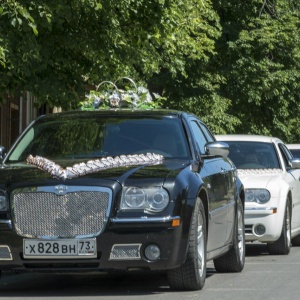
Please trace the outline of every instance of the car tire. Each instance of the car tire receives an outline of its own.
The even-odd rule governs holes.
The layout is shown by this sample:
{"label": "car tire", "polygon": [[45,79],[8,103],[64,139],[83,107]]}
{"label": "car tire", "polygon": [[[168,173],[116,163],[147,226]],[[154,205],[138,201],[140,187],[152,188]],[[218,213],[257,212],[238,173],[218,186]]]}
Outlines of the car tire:
{"label": "car tire", "polygon": [[269,254],[276,255],[285,255],[289,254],[291,247],[291,222],[290,215],[291,217],[290,210],[290,202],[288,199],[287,202],[285,210],[283,223],[282,230],[280,237],[278,240],[272,243],[267,243],[267,247]]}
{"label": "car tire", "polygon": [[204,287],[206,276],[206,249],[207,231],[205,210],[202,201],[198,198],[197,198],[192,218],[188,247],[186,261],[179,267],[174,269],[168,270],[167,274],[170,287],[176,290],[200,290]]}
{"label": "car tire", "polygon": [[214,260],[214,265],[217,272],[221,272],[225,273],[232,272],[240,272],[243,270],[245,263],[245,239],[244,216],[244,208],[242,203],[239,198],[237,202],[237,206],[233,235],[233,244],[231,249],[224,255]]}
{"label": "car tire", "polygon": [[291,241],[293,246],[300,246],[300,234],[298,235],[293,238],[292,239]]}
{"label": "car tire", "polygon": [[298,235],[291,239],[292,246],[300,246],[300,235]]}

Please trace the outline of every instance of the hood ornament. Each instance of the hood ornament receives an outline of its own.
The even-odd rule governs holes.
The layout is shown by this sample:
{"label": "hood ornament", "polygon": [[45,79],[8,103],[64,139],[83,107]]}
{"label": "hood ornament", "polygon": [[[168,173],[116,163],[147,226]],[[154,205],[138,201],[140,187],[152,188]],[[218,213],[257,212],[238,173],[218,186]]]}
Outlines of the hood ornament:
{"label": "hood ornament", "polygon": [[67,193],[68,189],[68,187],[64,185],[59,185],[54,187],[55,193],[57,193],[59,195],[63,195]]}
{"label": "hood ornament", "polygon": [[28,164],[38,167],[38,168],[47,172],[55,178],[65,180],[74,178],[88,174],[96,173],[102,170],[124,166],[135,165],[144,165],[148,164],[161,163],[163,159],[163,156],[158,154],[152,153],[148,153],[146,154],[122,155],[114,157],[104,157],[100,159],[92,160],[75,164],[71,167],[63,168],[58,164],[46,158],[39,156],[35,156],[29,155],[26,160]]}

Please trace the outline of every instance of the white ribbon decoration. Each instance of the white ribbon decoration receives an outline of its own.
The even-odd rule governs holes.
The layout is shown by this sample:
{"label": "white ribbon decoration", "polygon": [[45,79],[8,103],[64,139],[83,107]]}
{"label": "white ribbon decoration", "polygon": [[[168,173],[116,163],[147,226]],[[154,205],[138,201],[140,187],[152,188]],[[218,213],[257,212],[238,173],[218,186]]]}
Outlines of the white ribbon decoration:
{"label": "white ribbon decoration", "polygon": [[143,165],[148,164],[161,163],[163,159],[163,156],[158,154],[152,153],[145,154],[123,155],[113,157],[103,157],[103,158],[75,164],[71,167],[68,167],[64,169],[59,165],[52,161],[46,158],[39,156],[35,156],[29,155],[26,160],[28,164],[36,166],[40,169],[48,172],[55,178],[66,180],[92,173],[95,173],[102,170],[124,166],[135,165]]}

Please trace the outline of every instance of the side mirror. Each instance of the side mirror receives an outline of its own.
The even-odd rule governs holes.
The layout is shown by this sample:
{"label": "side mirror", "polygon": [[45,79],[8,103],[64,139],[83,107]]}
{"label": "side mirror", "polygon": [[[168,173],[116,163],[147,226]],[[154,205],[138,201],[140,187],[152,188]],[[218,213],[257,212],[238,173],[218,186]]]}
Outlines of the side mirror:
{"label": "side mirror", "polygon": [[1,146],[0,147],[0,161],[2,161],[5,156],[6,152],[6,151],[5,147]]}
{"label": "side mirror", "polygon": [[218,142],[218,141],[216,142],[211,142],[206,144],[205,147],[206,154],[212,156],[217,156],[228,157],[229,151],[229,146],[227,143],[223,142]]}
{"label": "side mirror", "polygon": [[291,168],[296,169],[300,169],[300,158],[294,158],[289,161],[290,163]]}

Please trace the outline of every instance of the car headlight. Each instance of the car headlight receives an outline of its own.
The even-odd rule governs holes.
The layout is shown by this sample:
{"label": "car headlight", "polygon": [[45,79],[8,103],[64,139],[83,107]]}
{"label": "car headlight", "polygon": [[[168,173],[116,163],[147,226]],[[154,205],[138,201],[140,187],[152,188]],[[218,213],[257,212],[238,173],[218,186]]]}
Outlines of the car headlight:
{"label": "car headlight", "polygon": [[246,189],[245,192],[245,201],[248,202],[256,202],[262,204],[263,204],[267,203],[270,199],[270,192],[266,189]]}
{"label": "car headlight", "polygon": [[6,211],[8,207],[6,194],[5,191],[1,190],[0,191],[0,211]]}
{"label": "car headlight", "polygon": [[155,212],[159,212],[163,210],[167,206],[169,202],[169,196],[166,190],[162,188],[151,187],[151,188],[130,187],[126,187],[122,193],[121,206],[121,210],[147,210]]}

